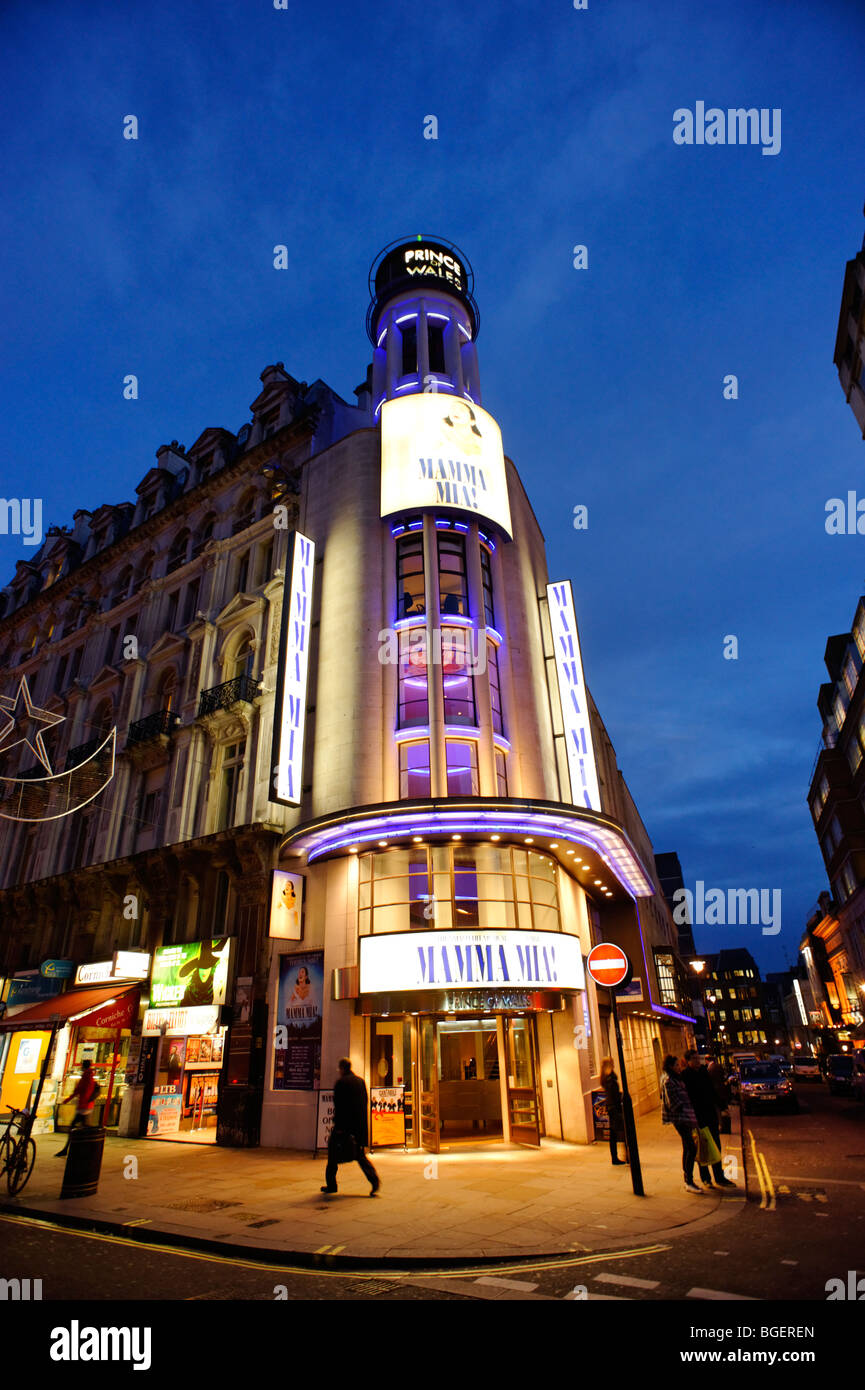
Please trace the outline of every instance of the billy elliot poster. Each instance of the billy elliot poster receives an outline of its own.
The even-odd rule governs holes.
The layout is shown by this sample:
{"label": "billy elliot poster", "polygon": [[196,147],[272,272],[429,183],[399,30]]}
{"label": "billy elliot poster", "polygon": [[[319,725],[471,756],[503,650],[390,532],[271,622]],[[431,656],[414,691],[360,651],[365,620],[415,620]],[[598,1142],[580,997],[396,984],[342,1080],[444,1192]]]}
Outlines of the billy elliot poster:
{"label": "billy elliot poster", "polygon": [[281,956],[277,998],[273,1088],[278,1089],[317,1090],[320,1082],[324,972],[324,952],[307,952]]}

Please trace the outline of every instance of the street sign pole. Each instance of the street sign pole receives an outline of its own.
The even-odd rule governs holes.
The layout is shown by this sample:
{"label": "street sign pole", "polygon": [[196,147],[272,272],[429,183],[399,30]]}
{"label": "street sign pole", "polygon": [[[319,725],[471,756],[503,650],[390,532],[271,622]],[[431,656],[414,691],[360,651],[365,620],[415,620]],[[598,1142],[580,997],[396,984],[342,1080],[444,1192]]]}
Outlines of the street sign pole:
{"label": "street sign pole", "polygon": [[615,988],[609,988],[611,1010],[614,1026],[620,1070],[625,1136],[631,1173],[633,1191],[635,1195],[644,1196],[644,1191],[632,1102],[628,1089],[622,1039],[617,1009]]}

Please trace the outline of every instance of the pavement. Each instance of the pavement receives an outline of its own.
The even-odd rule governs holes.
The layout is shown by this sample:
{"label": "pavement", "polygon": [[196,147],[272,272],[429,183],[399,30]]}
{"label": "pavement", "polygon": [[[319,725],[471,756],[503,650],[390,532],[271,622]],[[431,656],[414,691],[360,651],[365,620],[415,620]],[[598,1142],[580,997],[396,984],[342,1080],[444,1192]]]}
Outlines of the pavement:
{"label": "pavement", "polygon": [[53,1156],[59,1135],[37,1139],[37,1160],[27,1186],[18,1197],[4,1199],[0,1209],[40,1217],[81,1229],[109,1231],[144,1240],[245,1254],[254,1259],[293,1259],[304,1265],[432,1267],[648,1245],[728,1219],[741,1211],[745,1190],[738,1115],[733,1109],[733,1134],[724,1138],[724,1153],[736,1159],[738,1188],[691,1195],[683,1187],[678,1136],[661,1124],[659,1110],[638,1118],[637,1127],[645,1196],[635,1197],[628,1166],[612,1167],[607,1142],[578,1146],[546,1139],[539,1150],[507,1145],[455,1145],[436,1156],[419,1150],[375,1150],[370,1156],[382,1180],[379,1195],[370,1200],[369,1186],[356,1164],[339,1168],[339,1195],[323,1195],[324,1157],[283,1149],[246,1149],[108,1137],[97,1194],[85,1198],[59,1199],[64,1164]]}

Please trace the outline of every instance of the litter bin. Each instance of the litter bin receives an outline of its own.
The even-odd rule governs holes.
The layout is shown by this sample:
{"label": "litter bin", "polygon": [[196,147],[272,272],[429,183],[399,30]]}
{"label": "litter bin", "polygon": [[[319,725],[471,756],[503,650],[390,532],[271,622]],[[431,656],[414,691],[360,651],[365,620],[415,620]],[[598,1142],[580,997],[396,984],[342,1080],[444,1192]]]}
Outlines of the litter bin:
{"label": "litter bin", "polygon": [[84,1127],[72,1131],[69,1135],[69,1149],[64,1170],[62,1187],[60,1195],[61,1199],[85,1197],[96,1194],[101,1168],[106,1130],[102,1127]]}

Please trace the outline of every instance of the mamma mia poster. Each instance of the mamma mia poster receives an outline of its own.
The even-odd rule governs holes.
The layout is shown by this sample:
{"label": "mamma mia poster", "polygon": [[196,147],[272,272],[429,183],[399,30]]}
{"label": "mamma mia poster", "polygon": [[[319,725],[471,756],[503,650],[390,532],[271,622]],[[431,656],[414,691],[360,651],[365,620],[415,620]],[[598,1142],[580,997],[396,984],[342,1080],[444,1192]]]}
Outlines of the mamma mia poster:
{"label": "mamma mia poster", "polygon": [[311,1090],[318,1089],[320,1082],[324,969],[324,952],[307,952],[281,956],[280,960],[275,1023],[274,1089]]}

